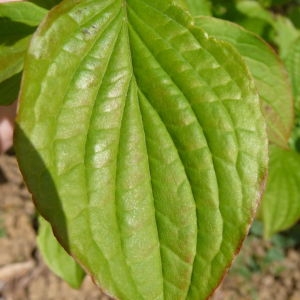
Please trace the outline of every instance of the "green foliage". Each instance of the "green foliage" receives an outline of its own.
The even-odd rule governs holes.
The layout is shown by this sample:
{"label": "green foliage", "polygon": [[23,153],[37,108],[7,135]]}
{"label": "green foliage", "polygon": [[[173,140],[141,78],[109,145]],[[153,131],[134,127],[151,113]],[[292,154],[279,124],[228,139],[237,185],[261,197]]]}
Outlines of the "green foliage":
{"label": "green foliage", "polygon": [[296,151],[300,152],[300,89],[299,85],[300,71],[300,37],[294,41],[294,42],[291,46],[285,58],[285,62],[292,82],[293,92],[295,99],[295,125],[292,136],[291,141],[291,147]]}
{"label": "green foliage", "polygon": [[208,0],[200,0],[202,1],[196,0],[186,0],[187,5],[191,13],[195,16],[206,15],[210,16],[212,14],[211,11],[211,2]]}
{"label": "green foliage", "polygon": [[[269,141],[270,147],[269,178],[260,211],[266,237],[289,227],[300,218],[299,185],[300,112],[299,107],[299,30],[295,21],[296,12],[290,1],[152,0],[85,0],[79,1],[36,0],[32,2],[0,4],[0,104],[8,104],[17,97],[26,52],[15,138],[15,146],[20,166],[41,215],[49,221],[62,247],[56,241],[48,224],[42,221],[39,244],[49,265],[73,286],[79,286],[83,277],[79,263],[103,290],[119,299],[206,299],[217,286],[238,250],[253,218],[264,184]],[[269,252],[268,260],[279,258],[280,252]],[[36,26],[54,5],[36,31]],[[70,261],[63,267],[64,256]],[[63,249],[76,259],[77,264]]]}
{"label": "green foliage", "polygon": [[286,59],[287,56],[294,44],[300,36],[300,31],[296,29],[292,23],[288,18],[281,16],[277,16],[273,24],[275,32],[274,35],[273,40],[274,42],[278,47],[279,54],[281,58]]}
{"label": "green foliage", "polygon": [[[249,18],[258,18],[262,20],[271,27],[268,35],[262,34],[275,48],[287,67],[288,75],[289,79],[292,83],[293,91],[293,96],[295,100],[294,107],[294,125],[289,144],[281,148],[271,147],[270,152],[269,177],[265,194],[262,203],[260,215],[265,225],[265,236],[269,236],[273,233],[286,229],[300,219],[299,202],[300,201],[298,193],[300,172],[299,174],[300,164],[297,152],[300,148],[299,111],[299,94],[298,89],[300,61],[298,58],[299,38],[300,31],[295,26],[285,15],[275,14],[265,9],[257,3],[253,2],[241,1],[238,5],[238,10],[248,15]],[[248,5],[253,5],[253,10],[246,9]],[[286,8],[283,6],[280,10],[284,12]],[[290,169],[283,165],[287,163]],[[287,103],[283,101],[283,106]]]}
{"label": "green foliage", "polygon": [[48,9],[54,8],[53,7],[61,2],[61,0],[29,0],[29,2],[33,3],[43,8]]}
{"label": "green foliage", "polygon": [[276,232],[289,228],[299,219],[300,213],[300,192],[299,188],[300,176],[299,168],[300,164],[300,154],[292,150],[288,150],[273,146],[270,149],[270,157],[269,178],[268,183],[261,207],[261,212],[264,222],[264,236],[269,237]]}
{"label": "green foliage", "polygon": [[268,136],[270,142],[285,148],[291,135],[291,131],[294,123],[293,102],[291,87],[286,75],[286,71],[283,65],[279,60],[275,52],[260,38],[256,35],[230,22],[219,19],[206,17],[198,17],[196,20],[197,24],[213,37],[230,42],[239,51],[248,67],[255,80],[255,83],[260,97],[262,109],[268,126]]}
{"label": "green foliage", "polygon": [[295,40],[289,49],[285,58],[285,62],[292,82],[293,92],[295,99],[295,108],[297,117],[299,117],[300,111],[300,88],[299,84],[300,72],[300,36],[299,38]]}
{"label": "green foliage", "polygon": [[[38,26],[43,18],[47,12],[46,10],[29,2],[9,2],[0,4],[0,19],[8,19],[13,22],[18,23],[25,24],[29,26],[34,26],[32,27]],[[0,31],[7,36],[12,36],[11,32],[4,32]],[[13,25],[15,26],[11,26],[12,29],[16,29],[16,24]],[[18,28],[27,28],[24,26],[19,26]]]}
{"label": "green foliage", "polygon": [[[272,28],[272,33],[269,33],[268,40],[277,45],[278,53],[284,61],[287,71],[273,50],[255,34],[245,30],[235,24],[219,19],[214,19],[207,17],[199,17],[195,20],[199,26],[216,38],[225,40],[234,45],[243,57],[253,76],[261,99],[263,111],[268,125],[268,136],[271,145],[276,145],[282,148],[271,147],[270,153],[269,176],[268,182],[260,213],[260,217],[265,221],[265,236],[269,237],[275,233],[290,227],[300,218],[300,196],[297,192],[300,184],[300,162],[296,151],[300,151],[300,104],[299,93],[300,59],[299,52],[300,46],[299,31],[287,17],[280,15],[275,15],[265,9],[260,3],[253,1],[239,1],[232,7],[228,6],[235,19],[242,25],[248,25],[256,20],[260,20]],[[256,27],[255,31],[263,36],[263,32],[259,32]],[[272,6],[276,4],[270,2],[267,6]],[[292,92],[290,86],[290,80],[292,84]],[[293,150],[287,151],[290,146]],[[292,95],[296,102],[293,103]],[[250,25],[246,27],[253,29]],[[281,155],[277,155],[280,151]]]}
{"label": "green foliage", "polygon": [[24,55],[27,49],[30,38],[36,27],[41,21],[47,11],[29,2],[11,2],[9,3],[1,3],[0,6],[0,96],[0,105],[7,105],[11,103],[16,99],[19,90],[21,77],[20,74],[23,68]]}
{"label": "green foliage", "polygon": [[264,179],[267,160],[267,142],[264,122],[254,84],[241,57],[228,43],[209,38],[200,28],[193,24],[193,19],[167,1],[126,1],[97,1],[91,0],[78,3],[66,1],[50,12],[31,41],[24,70],[20,107],[17,124],[15,145],[21,169],[41,214],[49,220],[59,241],[94,278],[105,291],[120,299],[205,299],[218,284],[244,238],[254,213]]}
{"label": "green foliage", "polygon": [[75,288],[79,288],[84,278],[85,273],[82,269],[66,251],[62,247],[58,242],[54,236],[51,227],[49,223],[41,217],[39,217],[39,229],[37,239],[37,243],[42,256],[52,271],[67,282],[68,282],[71,287]]}

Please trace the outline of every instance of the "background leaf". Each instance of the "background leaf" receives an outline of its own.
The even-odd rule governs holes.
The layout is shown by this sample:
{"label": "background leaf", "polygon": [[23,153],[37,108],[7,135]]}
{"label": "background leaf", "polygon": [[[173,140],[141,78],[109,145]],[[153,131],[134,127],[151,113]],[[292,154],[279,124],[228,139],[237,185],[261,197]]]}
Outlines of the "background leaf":
{"label": "background leaf", "polygon": [[266,119],[268,127],[268,134],[269,140],[273,143],[286,148],[289,140],[294,123],[293,98],[290,83],[285,69],[283,64],[275,53],[261,38],[237,25],[230,22],[214,18],[206,17],[200,17],[196,19],[197,24],[202,28],[210,35],[219,39],[227,41],[234,45],[242,56],[255,80],[255,83],[258,90],[264,115]]}
{"label": "background leaf", "polygon": [[285,59],[288,54],[288,53],[293,45],[300,36],[300,32],[293,24],[289,19],[283,16],[277,15],[273,24],[274,29],[275,31],[273,41],[274,39],[274,43],[278,46],[279,50],[278,50],[281,58]]}
{"label": "background leaf", "polygon": [[291,141],[291,145],[294,150],[300,152],[300,89],[299,85],[300,71],[300,37],[291,46],[287,55],[285,59],[285,63],[287,67],[292,83],[293,88],[293,92],[295,100],[295,126],[293,130]]}
{"label": "background leaf", "polygon": [[211,2],[208,0],[200,0],[202,1],[194,0],[183,0],[183,2],[185,2],[187,7],[192,15],[195,16],[206,15],[210,16],[212,14],[211,11]]}
{"label": "background leaf", "polygon": [[0,101],[0,105],[6,105],[11,103],[15,100],[19,90],[20,84],[20,72],[22,71],[23,67],[24,56],[26,51],[32,34],[35,30],[36,26],[40,23],[47,11],[29,2],[11,2],[9,3],[0,3],[0,90],[1,94]]}
{"label": "background leaf", "polygon": [[[7,38],[2,36],[2,41],[0,45],[0,82],[1,82],[20,72],[23,67],[24,56],[30,39],[30,32],[20,35],[14,35],[14,33],[10,31],[9,34],[7,31]],[[1,31],[3,28],[3,24],[0,19],[0,25]],[[17,34],[21,33],[19,31]],[[0,39],[1,42],[1,36]]]}
{"label": "background leaf", "polygon": [[300,9],[299,5],[295,5],[290,7],[287,13],[288,18],[293,22],[294,26],[298,29],[300,29]]}
{"label": "background leaf", "polygon": [[300,102],[300,88],[299,84],[300,74],[300,36],[291,46],[285,60],[285,63],[290,76],[292,82],[293,92],[295,99],[297,112],[300,114],[300,106],[299,108]]}
{"label": "background leaf", "polygon": [[245,0],[241,1],[237,1],[231,0],[232,1],[212,0],[220,5],[219,12],[213,9],[214,15],[219,18],[225,19],[238,24],[252,32],[256,33],[268,41],[270,36],[274,19],[272,14],[267,10],[257,1],[249,1]]}
{"label": "background leaf", "polygon": [[75,261],[62,247],[58,242],[53,234],[50,224],[45,220],[41,217],[39,217],[39,229],[37,239],[38,246],[41,254],[43,258],[51,270],[58,276],[65,280],[71,287],[76,288],[80,287],[85,275],[85,273],[79,265]]}
{"label": "background leaf", "polygon": [[33,3],[41,7],[46,9],[50,9],[52,8],[61,2],[61,0],[29,0],[29,2]]}
{"label": "background leaf", "polygon": [[270,155],[269,174],[266,189],[260,209],[260,215],[264,222],[264,234],[268,239],[273,234],[288,228],[294,224],[300,217],[300,192],[299,188],[300,176],[299,170],[300,166],[300,155],[296,152],[289,150],[282,149],[273,145],[270,149]]}
{"label": "background leaf", "polygon": [[0,18],[7,18],[11,20],[13,22],[25,24],[29,26],[33,26],[34,27],[39,25],[42,19],[43,19],[47,12],[47,10],[34,4],[30,2],[20,1],[16,1],[18,2],[2,2],[0,5]]}
{"label": "background leaf", "polygon": [[126,1],[100,1],[90,0],[77,3],[65,1],[51,11],[32,39],[26,61],[16,133],[15,145],[21,169],[41,214],[50,222],[60,242],[91,274],[99,285],[108,293],[120,299],[206,299],[218,284],[239,248],[247,232],[260,196],[267,163],[267,141],[264,119],[260,112],[259,101],[252,79],[240,56],[229,44],[211,39],[201,30],[193,25],[193,20],[169,1],[130,0]]}

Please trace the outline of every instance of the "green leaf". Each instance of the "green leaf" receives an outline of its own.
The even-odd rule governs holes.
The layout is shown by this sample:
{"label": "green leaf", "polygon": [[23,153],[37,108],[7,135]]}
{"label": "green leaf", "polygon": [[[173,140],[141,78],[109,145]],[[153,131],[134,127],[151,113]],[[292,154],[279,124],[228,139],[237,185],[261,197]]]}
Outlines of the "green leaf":
{"label": "green leaf", "polygon": [[[0,83],[3,83],[2,88],[5,83],[3,81],[8,80],[8,84],[11,86],[12,82],[15,82],[15,77],[9,80],[9,78],[21,72],[23,67],[24,56],[27,49],[30,38],[36,27],[45,15],[47,11],[29,2],[9,2],[9,3],[0,3]],[[2,96],[5,98],[11,98],[9,94]],[[6,88],[10,90],[10,87]]]}
{"label": "green leaf", "polygon": [[12,103],[12,102],[16,100],[19,92],[21,79],[21,73],[18,73],[0,83],[0,105],[8,105]]}
{"label": "green leaf", "polygon": [[[252,30],[251,25],[249,29],[248,23],[253,23],[252,20],[256,22],[262,21],[268,23],[272,28],[272,32],[268,34],[268,39],[279,48],[280,57],[285,58],[290,48],[294,42],[300,35],[300,31],[295,27],[290,19],[284,16],[277,14],[275,14],[262,7],[261,4],[255,1],[239,1],[236,5],[237,10],[247,16],[246,20],[243,20],[239,23],[244,26],[248,29]],[[263,30],[259,34],[264,35]],[[264,25],[264,31],[266,28]]]}
{"label": "green leaf", "polygon": [[185,2],[187,7],[193,16],[208,15],[209,17],[212,13],[211,12],[211,2],[208,0],[200,0],[202,1],[196,0],[183,0],[185,1],[180,0],[180,1]]}
{"label": "green leaf", "polygon": [[[20,31],[16,33],[14,29],[12,31],[4,29],[3,23],[0,18],[0,31],[1,32],[7,32],[7,35],[3,37],[0,32],[0,79],[0,83],[1,82],[20,72],[23,68],[24,56],[30,40],[30,32],[24,34],[20,32]],[[8,21],[12,27],[15,26],[13,22]]]}
{"label": "green leaf", "polygon": [[16,1],[18,2],[5,2],[0,4],[0,18],[7,18],[11,20],[13,22],[25,24],[29,26],[35,26],[39,25],[41,21],[45,16],[47,12],[47,10],[40,7],[32,3],[28,2],[20,1]]}
{"label": "green leaf", "polygon": [[26,60],[15,139],[15,145],[21,170],[32,193],[39,211],[51,224],[60,242],[93,277],[103,290],[119,299],[206,299],[217,286],[238,250],[247,232],[259,199],[267,165],[267,139],[264,122],[254,84],[240,56],[229,44],[211,39],[200,29],[194,26],[192,18],[171,5],[171,1],[121,0],[86,0],[79,3],[64,1],[51,12],[33,37]]}
{"label": "green leaf", "polygon": [[58,242],[55,237],[52,231],[50,224],[46,220],[39,216],[39,229],[37,239],[37,243],[42,256],[45,261],[51,270],[58,276],[65,280],[71,287],[75,288],[79,288],[81,285],[85,275],[85,273],[79,265],[75,261],[63,248]]}
{"label": "green leaf", "polygon": [[264,38],[264,39],[270,43],[272,41],[272,35],[274,30],[273,25],[274,27],[274,14],[268,10],[263,7],[259,2],[255,1],[249,1],[237,1],[235,8],[237,12],[237,16],[233,19],[229,18],[230,21],[236,22],[248,30],[253,32]]}
{"label": "green leaf", "polygon": [[196,19],[196,23],[210,35],[219,39],[230,42],[239,52],[242,56],[255,80],[255,82],[261,101],[263,112],[267,122],[269,140],[273,143],[286,148],[290,137],[292,128],[294,124],[293,101],[292,93],[290,83],[288,79],[286,70],[276,54],[261,38],[237,25],[227,21],[208,17],[200,17]]}
{"label": "green leaf", "polygon": [[300,38],[298,38],[290,47],[285,59],[285,63],[292,82],[293,93],[295,100],[295,124],[292,135],[290,143],[292,148],[299,152],[300,152],[300,89],[299,85],[300,73]]}
{"label": "green leaf", "polygon": [[294,43],[300,36],[300,30],[297,29],[289,19],[283,16],[277,15],[273,25],[275,30],[275,32],[274,41],[279,48],[279,53],[281,58],[285,59]]}
{"label": "green leaf", "polygon": [[293,22],[294,26],[298,29],[300,29],[300,6],[298,5],[299,6],[294,6],[290,7],[287,13],[288,18]]}
{"label": "green leaf", "polygon": [[287,55],[285,61],[286,66],[292,82],[293,92],[295,99],[296,105],[295,105],[300,116],[300,87],[299,83],[300,79],[300,36],[291,46]]}
{"label": "green leaf", "polygon": [[265,237],[269,238],[275,233],[286,229],[292,226],[300,217],[300,192],[299,188],[300,180],[300,175],[299,171],[300,165],[300,155],[294,151],[282,149],[273,145],[270,149],[270,159],[268,180],[265,193],[262,202],[260,210],[260,216],[263,220],[264,224],[264,233]]}
{"label": "green leaf", "polygon": [[30,0],[28,1],[37,5],[46,9],[50,9],[52,8],[61,2],[63,0]]}
{"label": "green leaf", "polygon": [[274,23],[274,19],[272,13],[264,8],[263,8],[259,2],[250,0],[246,0],[244,1],[240,1],[236,2],[236,6],[238,11],[244,14],[249,18],[253,18],[257,19],[262,20],[272,25]]}

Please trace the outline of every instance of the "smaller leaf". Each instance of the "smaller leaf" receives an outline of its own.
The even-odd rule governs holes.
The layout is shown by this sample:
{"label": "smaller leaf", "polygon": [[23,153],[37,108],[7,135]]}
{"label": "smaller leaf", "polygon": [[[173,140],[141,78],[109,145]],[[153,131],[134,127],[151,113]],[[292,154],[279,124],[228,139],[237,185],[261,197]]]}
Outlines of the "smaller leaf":
{"label": "smaller leaf", "polygon": [[185,0],[190,11],[193,16],[207,15],[208,16],[212,15],[211,10],[211,2],[208,0],[200,0],[202,1],[196,0]]}
{"label": "smaller leaf", "polygon": [[50,9],[60,3],[63,0],[30,0],[28,1],[37,5],[46,9]]}
{"label": "smaller leaf", "polygon": [[288,13],[288,17],[293,23],[296,28],[300,29],[300,7],[299,5],[297,6],[293,6],[289,8]]}
{"label": "smaller leaf", "polygon": [[281,58],[285,59],[287,56],[291,48],[295,42],[300,36],[300,32],[293,24],[290,19],[287,18],[283,16],[277,15],[275,19],[274,24],[275,34],[274,41],[279,48],[279,53]]}
{"label": "smaller leaf", "polygon": [[9,18],[11,21],[20,23],[25,24],[31,26],[35,26],[39,25],[41,21],[45,16],[47,12],[47,10],[36,5],[30,2],[18,1],[16,2],[9,2],[1,3],[0,6],[0,18]]}
{"label": "smaller leaf", "polygon": [[299,190],[300,182],[300,155],[296,152],[279,148],[275,146],[270,146],[270,152],[269,175],[265,193],[262,202],[260,210],[260,216],[264,222],[264,235],[268,238],[275,233],[287,229],[300,219],[300,188]]}
{"label": "smaller leaf", "polygon": [[17,99],[18,94],[20,86],[21,78],[21,73],[18,73],[0,83],[0,105],[8,105],[10,104]]}
{"label": "smaller leaf", "polygon": [[46,220],[39,216],[39,230],[37,240],[38,246],[42,256],[50,269],[57,275],[66,281],[71,287],[76,288],[80,287],[85,275],[85,273],[81,267],[75,261],[64,249],[58,242],[54,236],[50,224]]}
{"label": "smaller leaf", "polygon": [[274,20],[272,14],[267,10],[262,7],[261,4],[256,1],[238,1],[236,5],[238,11],[244,14],[250,18],[254,18],[262,20],[270,24],[273,24]]}
{"label": "smaller leaf", "polygon": [[[251,22],[251,18],[261,22],[262,21],[271,26],[273,31],[271,36],[268,36],[273,44],[274,43],[278,46],[280,55],[281,58],[285,58],[289,50],[293,43],[300,35],[300,31],[295,27],[290,19],[284,16],[277,14],[273,14],[256,1],[239,1],[236,6],[238,11],[248,17],[244,23],[243,21],[238,23],[251,30],[252,29],[247,26],[247,22]],[[261,36],[263,33],[261,31]]]}
{"label": "smaller leaf", "polygon": [[299,83],[300,77],[300,36],[293,44],[290,48],[285,60],[285,63],[287,67],[289,74],[291,78],[294,96],[296,100],[296,108],[298,108],[300,115],[300,87]]}
{"label": "smaller leaf", "polygon": [[235,18],[225,18],[231,21],[235,22],[242,26],[248,30],[257,34],[262,37],[269,42],[272,41],[271,35],[272,35],[274,30],[273,27],[274,18],[273,14],[262,6],[259,2],[255,1],[238,1],[235,6],[236,14]]}
{"label": "smaller leaf", "polygon": [[[39,24],[47,12],[46,10],[28,2],[8,2],[0,4],[0,82],[2,82],[22,71],[25,52],[26,52],[31,36],[35,30],[37,25]],[[10,95],[4,95],[4,97],[11,99]],[[5,100],[0,100],[2,104]],[[13,83],[15,79],[11,79]],[[11,85],[11,81],[8,83]],[[10,87],[6,88],[10,90]]]}
{"label": "smaller leaf", "polygon": [[300,76],[300,36],[293,44],[290,48],[286,56],[285,61],[286,66],[291,79],[292,84],[295,103],[294,108],[295,106],[295,126],[293,130],[292,135],[290,142],[291,142],[291,147],[300,153],[300,88],[299,84]]}
{"label": "smaller leaf", "polygon": [[[23,70],[24,56],[29,43],[31,33],[24,34],[20,32],[17,33],[9,30],[3,29],[3,24],[0,18],[0,83]],[[5,31],[7,36],[3,36]],[[14,23],[9,21],[12,25]]]}

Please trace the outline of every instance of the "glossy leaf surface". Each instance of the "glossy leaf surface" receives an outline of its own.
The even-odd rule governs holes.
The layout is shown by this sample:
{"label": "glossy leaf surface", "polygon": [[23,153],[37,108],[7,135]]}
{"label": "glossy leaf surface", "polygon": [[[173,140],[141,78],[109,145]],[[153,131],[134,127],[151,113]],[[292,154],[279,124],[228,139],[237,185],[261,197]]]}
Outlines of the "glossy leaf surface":
{"label": "glossy leaf surface", "polygon": [[294,151],[289,150],[285,150],[275,146],[271,146],[270,149],[270,163],[268,180],[260,211],[260,215],[264,222],[264,235],[268,237],[277,232],[287,229],[300,219],[300,188],[299,190],[300,175],[299,171],[300,165],[300,154]]}
{"label": "glossy leaf surface", "polygon": [[43,258],[51,270],[58,276],[65,280],[71,287],[76,288],[80,287],[85,275],[85,273],[79,265],[75,261],[62,247],[58,242],[53,234],[52,229],[49,223],[41,217],[39,217],[39,229],[37,239],[37,243],[41,254]]}
{"label": "glossy leaf surface", "polygon": [[16,133],[15,145],[21,169],[41,214],[50,222],[59,241],[94,278],[97,283],[108,293],[119,299],[206,299],[219,282],[241,244],[253,216],[259,197],[267,163],[267,140],[264,123],[254,85],[240,56],[229,44],[208,38],[203,31],[193,25],[193,20],[179,9],[172,6],[171,1],[111,0],[99,1],[92,0],[79,2],[65,1],[51,11],[33,38],[26,61]]}
{"label": "glossy leaf surface", "polygon": [[210,35],[219,39],[227,41],[234,45],[244,59],[249,69],[255,80],[255,82],[261,101],[263,112],[267,122],[269,140],[273,143],[286,148],[294,122],[293,100],[291,88],[286,71],[283,64],[273,50],[259,37],[237,25],[227,21],[208,17],[200,17],[196,19],[197,24],[206,31]]}

